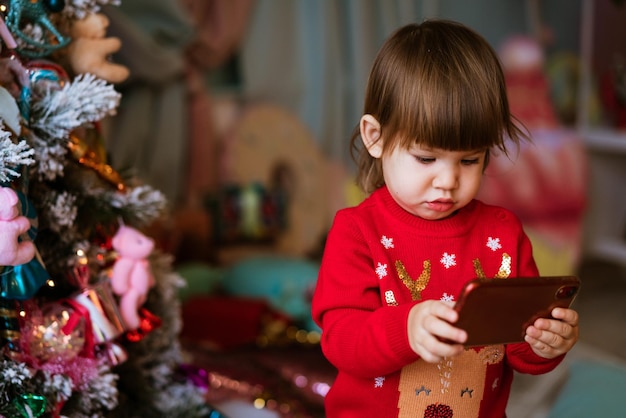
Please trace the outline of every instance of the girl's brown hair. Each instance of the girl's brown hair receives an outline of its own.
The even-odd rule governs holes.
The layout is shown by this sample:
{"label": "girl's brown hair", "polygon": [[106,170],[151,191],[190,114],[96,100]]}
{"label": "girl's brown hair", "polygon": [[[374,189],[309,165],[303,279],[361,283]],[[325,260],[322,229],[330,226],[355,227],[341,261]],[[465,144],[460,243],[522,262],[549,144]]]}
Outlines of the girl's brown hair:
{"label": "girl's brown hair", "polygon": [[[529,138],[515,123],[509,109],[503,72],[497,54],[484,38],[474,31],[459,23],[443,20],[429,20],[419,24],[410,24],[399,29],[387,40],[378,53],[370,73],[365,95],[364,114],[371,114],[380,124],[383,153],[392,151],[396,146],[408,148],[417,143],[429,147],[450,150],[471,150],[486,149],[488,160],[490,149],[495,147],[507,153],[505,142],[508,137],[517,147],[521,140]],[[351,151],[358,167],[357,182],[365,192],[369,193],[384,184],[381,161],[370,156],[360,140],[360,134],[358,125],[351,138]]]}

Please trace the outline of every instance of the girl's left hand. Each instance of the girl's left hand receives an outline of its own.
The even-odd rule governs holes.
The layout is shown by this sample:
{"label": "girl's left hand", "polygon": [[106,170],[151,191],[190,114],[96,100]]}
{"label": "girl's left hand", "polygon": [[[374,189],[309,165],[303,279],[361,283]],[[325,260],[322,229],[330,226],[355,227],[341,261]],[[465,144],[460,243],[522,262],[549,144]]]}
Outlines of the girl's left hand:
{"label": "girl's left hand", "polygon": [[551,312],[553,319],[540,318],[535,321],[533,325],[529,326],[526,331],[525,340],[530,345],[532,349],[538,356],[548,359],[555,358],[568,352],[575,344],[578,340],[579,335],[578,318],[578,313],[572,309],[556,308]]}

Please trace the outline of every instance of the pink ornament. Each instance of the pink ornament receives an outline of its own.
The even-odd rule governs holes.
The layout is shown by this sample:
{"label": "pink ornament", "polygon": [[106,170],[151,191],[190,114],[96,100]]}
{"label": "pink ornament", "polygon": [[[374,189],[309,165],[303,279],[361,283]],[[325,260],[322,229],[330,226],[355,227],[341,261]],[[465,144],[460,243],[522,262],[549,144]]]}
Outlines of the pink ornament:
{"label": "pink ornament", "polygon": [[32,260],[35,254],[35,246],[30,240],[21,240],[19,237],[30,229],[31,225],[29,220],[24,216],[20,215],[19,207],[19,199],[15,191],[8,187],[2,187],[0,190],[0,266],[15,266],[27,263]]}
{"label": "pink ornament", "polygon": [[112,245],[119,255],[113,266],[111,276],[111,283],[113,292],[120,297],[119,309],[129,331],[140,326],[141,319],[138,313],[139,309],[145,301],[149,290],[155,283],[147,258],[151,253],[154,247],[154,241],[133,228],[122,225],[112,239]]}

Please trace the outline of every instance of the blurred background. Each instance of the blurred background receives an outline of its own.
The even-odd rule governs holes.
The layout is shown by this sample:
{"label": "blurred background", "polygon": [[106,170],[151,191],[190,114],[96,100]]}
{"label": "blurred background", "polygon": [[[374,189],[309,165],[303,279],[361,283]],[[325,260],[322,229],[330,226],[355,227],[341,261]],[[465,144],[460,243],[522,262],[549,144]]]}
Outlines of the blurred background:
{"label": "blurred background", "polygon": [[[111,21],[107,33],[122,39],[122,48],[112,59],[130,68],[130,77],[115,88],[123,94],[117,115],[106,122],[106,140],[112,166],[121,172],[132,172],[167,194],[172,214],[150,231],[162,248],[175,254],[177,268],[188,284],[181,292],[184,325],[182,337],[194,362],[211,371],[219,390],[208,391],[212,401],[233,417],[240,416],[290,416],[300,406],[302,416],[322,416],[323,395],[332,381],[333,371],[321,357],[317,346],[318,330],[309,318],[310,298],[326,233],[338,208],[358,204],[363,197],[353,183],[354,166],[349,153],[349,137],[359,121],[367,75],[379,46],[398,26],[434,17],[458,20],[477,30],[499,53],[505,70],[512,112],[529,128],[534,143],[524,145],[511,160],[496,156],[487,170],[480,199],[510,208],[520,216],[533,243],[540,270],[545,275],[578,274],[584,283],[576,305],[581,315],[581,348],[552,375],[527,381],[520,377],[512,398],[510,417],[575,416],[562,410],[564,404],[575,405],[584,417],[585,408],[607,412],[616,396],[587,397],[584,405],[575,387],[581,379],[587,388],[611,380],[615,394],[625,386],[626,373],[622,371],[626,336],[623,331],[626,252],[626,6],[622,0],[129,0],[102,9]],[[269,394],[260,408],[254,404],[259,386]],[[223,389],[228,381],[240,389]]]}

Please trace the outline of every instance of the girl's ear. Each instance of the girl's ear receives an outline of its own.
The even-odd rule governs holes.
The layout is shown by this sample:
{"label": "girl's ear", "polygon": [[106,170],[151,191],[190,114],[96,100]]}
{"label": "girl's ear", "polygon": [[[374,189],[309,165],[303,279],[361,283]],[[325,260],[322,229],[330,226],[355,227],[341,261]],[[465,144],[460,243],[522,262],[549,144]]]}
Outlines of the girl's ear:
{"label": "girl's ear", "polygon": [[383,146],[381,138],[381,125],[371,114],[364,114],[360,120],[360,130],[361,138],[366,148],[371,156],[377,159],[382,157]]}

